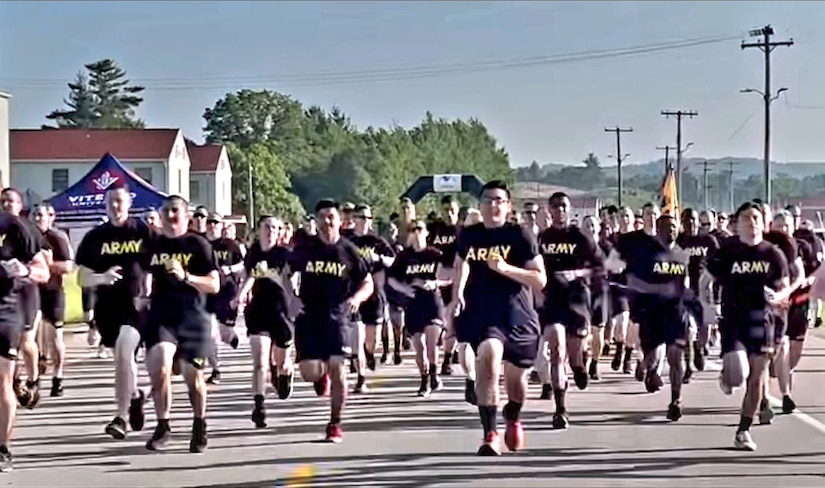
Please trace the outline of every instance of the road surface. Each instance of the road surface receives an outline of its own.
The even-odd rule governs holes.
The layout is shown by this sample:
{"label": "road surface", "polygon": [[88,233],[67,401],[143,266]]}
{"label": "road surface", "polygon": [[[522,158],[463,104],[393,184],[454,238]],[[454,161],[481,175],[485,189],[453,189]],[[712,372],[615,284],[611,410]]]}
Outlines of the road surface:
{"label": "road surface", "polygon": [[[370,394],[352,398],[345,413],[345,439],[341,445],[319,444],[328,418],[328,398],[317,399],[308,383],[297,382],[294,397],[287,401],[268,398],[269,428],[256,431],[249,419],[250,409],[248,344],[244,341],[238,351],[226,353],[222,384],[209,390],[209,450],[200,456],[187,452],[191,419],[180,379],[176,379],[173,419],[174,441],[166,453],[149,453],[142,448],[154,425],[154,415],[149,413],[145,432],[131,433],[126,441],[114,441],[102,433],[112,414],[112,360],[92,359],[83,334],[73,334],[69,341],[71,362],[65,378],[66,396],[60,399],[45,398],[37,410],[21,411],[14,448],[15,472],[0,476],[0,485],[23,487],[100,487],[125,486],[234,488],[286,486],[351,487],[577,486],[760,487],[825,485],[825,390],[822,386],[825,367],[825,338],[811,337],[796,382],[796,399],[802,413],[777,417],[773,426],[758,426],[752,431],[760,449],[754,453],[732,451],[731,447],[742,394],[726,397],[718,389],[716,372],[701,372],[685,390],[685,416],[676,424],[663,419],[669,399],[668,389],[650,396],[631,378],[611,371],[587,391],[570,393],[571,428],[563,433],[549,430],[553,402],[529,401],[524,412],[528,450],[495,458],[475,457],[480,437],[476,410],[462,401],[463,379],[446,378],[446,389],[425,400],[414,397],[417,381],[410,356],[403,365],[380,368],[373,379]],[[530,398],[538,398],[537,387],[531,386]],[[141,385],[148,384],[142,371]]]}

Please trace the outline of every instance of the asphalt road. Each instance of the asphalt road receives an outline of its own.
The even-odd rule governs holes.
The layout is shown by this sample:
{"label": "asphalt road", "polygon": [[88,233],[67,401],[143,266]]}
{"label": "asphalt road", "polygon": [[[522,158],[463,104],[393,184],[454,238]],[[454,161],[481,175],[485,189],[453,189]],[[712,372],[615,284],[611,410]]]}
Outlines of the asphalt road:
{"label": "asphalt road", "polygon": [[[15,472],[0,476],[0,484],[11,486],[109,487],[114,486],[176,487],[381,486],[433,487],[438,486],[573,486],[764,487],[825,485],[825,394],[821,386],[825,359],[825,339],[812,336],[795,382],[797,403],[803,413],[777,417],[773,426],[755,426],[753,433],[759,449],[755,454],[731,449],[742,394],[726,397],[717,389],[717,372],[701,372],[685,390],[685,416],[675,424],[664,419],[669,397],[667,389],[650,396],[630,377],[611,372],[584,392],[575,391],[570,394],[571,428],[563,433],[549,430],[553,403],[539,401],[537,387],[532,387],[524,415],[528,435],[526,451],[497,458],[479,458],[474,455],[481,437],[475,409],[462,401],[463,379],[447,378],[446,389],[425,400],[414,397],[417,384],[411,357],[401,366],[381,367],[372,379],[372,389],[368,395],[352,397],[345,415],[345,440],[340,446],[320,443],[328,416],[328,398],[317,399],[308,383],[296,382],[296,393],[289,401],[268,398],[269,428],[255,431],[251,422],[250,369],[246,341],[237,351],[225,354],[223,383],[211,389],[209,409],[210,442],[208,451],[200,456],[187,452],[191,421],[182,384],[177,380],[172,426],[175,436],[169,452],[149,454],[143,446],[155,424],[151,413],[144,432],[132,433],[126,441],[114,441],[103,434],[103,426],[112,418],[112,360],[92,359],[83,334],[74,334],[70,341],[71,364],[66,373],[66,396],[60,399],[45,398],[37,410],[21,412],[13,451],[16,457]],[[141,385],[148,384],[143,371]]]}

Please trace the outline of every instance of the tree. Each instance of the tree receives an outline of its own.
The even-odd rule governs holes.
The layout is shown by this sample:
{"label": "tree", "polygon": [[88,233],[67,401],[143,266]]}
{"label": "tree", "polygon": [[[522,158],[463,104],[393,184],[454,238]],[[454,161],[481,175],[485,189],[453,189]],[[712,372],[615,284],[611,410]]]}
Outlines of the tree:
{"label": "tree", "polygon": [[[279,194],[272,208],[286,208],[283,195],[294,192],[305,208],[312,208],[320,198],[328,197],[372,205],[377,213],[387,215],[395,209],[399,196],[421,175],[445,173],[474,173],[483,179],[512,179],[508,155],[498,144],[479,120],[444,120],[428,112],[419,125],[409,129],[401,127],[357,129],[342,108],[335,107],[328,111],[316,106],[304,107],[290,96],[272,91],[241,90],[227,95],[204,112],[206,140],[211,143],[230,144],[234,146],[232,163],[239,195],[245,195],[245,163],[252,159],[255,175],[265,174],[266,190]],[[265,189],[253,183],[255,194]]]}
{"label": "tree", "polygon": [[58,128],[93,128],[98,126],[100,116],[95,98],[89,86],[88,77],[82,72],[78,72],[74,82],[68,84],[70,91],[68,99],[64,99],[64,104],[69,108],[64,110],[56,109],[46,116],[47,119],[55,122]]}
{"label": "tree", "polygon": [[244,208],[249,215],[249,171],[252,170],[252,192],[256,218],[261,215],[269,214],[294,219],[305,213],[304,209],[296,195],[291,190],[291,182],[282,162],[264,145],[256,144],[242,150],[233,144],[229,144],[227,150],[233,169],[233,207],[237,210]]}
{"label": "tree", "polygon": [[130,81],[126,79],[126,72],[118,66],[113,59],[104,59],[85,65],[90,77],[89,84],[96,99],[100,116],[100,125],[104,128],[144,128],[144,122],[136,117],[136,110],[144,99],[136,95],[146,90],[144,86],[130,85]]}
{"label": "tree", "polygon": [[133,85],[126,78],[126,72],[119,67],[114,60],[104,59],[84,65],[86,73],[78,73],[74,82],[68,84],[70,91],[68,99],[64,99],[64,104],[68,106],[67,110],[54,110],[45,118],[56,122],[58,128],[101,128],[106,129],[129,128],[142,128],[146,124],[136,116],[136,110],[144,100],[138,94],[144,91],[145,87]]}

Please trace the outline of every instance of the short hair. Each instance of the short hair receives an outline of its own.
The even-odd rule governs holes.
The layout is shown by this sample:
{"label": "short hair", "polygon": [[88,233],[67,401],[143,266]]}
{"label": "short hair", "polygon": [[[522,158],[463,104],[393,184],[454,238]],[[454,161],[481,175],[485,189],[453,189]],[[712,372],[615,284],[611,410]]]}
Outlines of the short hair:
{"label": "short hair", "polygon": [[456,202],[455,198],[451,195],[447,195],[441,198],[441,205],[446,205],[456,203]]}
{"label": "short hair", "polygon": [[610,205],[604,208],[607,210],[608,215],[614,215],[618,213],[619,212],[619,208],[615,205]]}
{"label": "short hair", "polygon": [[314,212],[319,213],[321,210],[333,208],[339,211],[341,207],[340,203],[333,199],[322,199],[316,204]]}
{"label": "short hair", "polygon": [[266,220],[272,218],[276,218],[274,217],[276,216],[267,214],[268,215],[260,215],[257,220],[257,224],[255,225],[259,226],[263,224]]}
{"label": "short hair", "polygon": [[15,188],[11,187],[5,187],[0,194],[5,195],[9,193],[15,193],[20,199],[22,201],[24,200],[23,195],[23,193],[19,190]]}
{"label": "short hair", "polygon": [[189,203],[185,198],[179,195],[170,195],[164,203],[165,206],[181,204],[188,207]]}
{"label": "short hair", "polygon": [[651,201],[649,201],[642,206],[642,210],[649,208],[659,208],[659,205]]}
{"label": "short hair", "polygon": [[757,202],[755,198],[755,200],[746,202],[741,205],[737,209],[734,214],[734,218],[738,219],[741,213],[751,209],[755,210],[761,214],[762,214],[762,207],[761,203]]}
{"label": "short hair", "polygon": [[505,192],[508,199],[512,198],[511,197],[511,192],[506,182],[502,180],[492,180],[483,185],[481,191],[482,195],[486,190],[500,190]]}
{"label": "short hair", "polygon": [[564,192],[558,191],[556,192],[555,192],[549,197],[548,202],[553,202],[551,201],[559,200],[565,198],[569,199],[569,196]]}

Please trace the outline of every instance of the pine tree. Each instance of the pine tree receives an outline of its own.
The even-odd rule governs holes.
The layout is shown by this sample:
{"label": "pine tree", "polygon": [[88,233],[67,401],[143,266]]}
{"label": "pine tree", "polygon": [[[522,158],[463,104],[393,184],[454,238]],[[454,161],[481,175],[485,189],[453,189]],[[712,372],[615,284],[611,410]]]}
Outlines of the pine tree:
{"label": "pine tree", "polygon": [[74,82],[68,84],[70,91],[68,99],[64,99],[64,104],[69,108],[64,110],[55,110],[45,117],[48,119],[55,122],[58,128],[93,128],[98,126],[100,115],[97,109],[97,104],[96,99],[89,86],[88,78],[83,72],[78,72]]}
{"label": "pine tree", "polygon": [[64,99],[64,104],[69,108],[53,110],[46,118],[56,122],[57,128],[102,128],[106,129],[127,128],[142,128],[146,124],[136,116],[136,110],[143,101],[139,94],[145,90],[143,86],[132,85],[126,77],[126,73],[111,58],[84,65],[88,74],[78,73],[74,82],[68,84],[70,91],[68,99]]}

